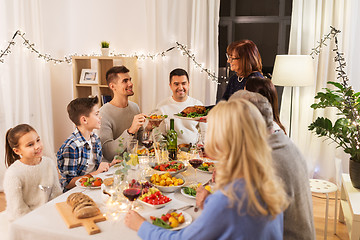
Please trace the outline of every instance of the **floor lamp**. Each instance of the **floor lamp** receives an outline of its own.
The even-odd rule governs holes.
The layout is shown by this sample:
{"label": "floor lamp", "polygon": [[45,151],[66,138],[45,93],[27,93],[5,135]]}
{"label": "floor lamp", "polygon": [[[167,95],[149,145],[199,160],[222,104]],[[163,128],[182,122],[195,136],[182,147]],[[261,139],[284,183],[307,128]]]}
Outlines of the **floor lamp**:
{"label": "floor lamp", "polygon": [[314,84],[315,80],[314,62],[310,55],[277,55],[275,61],[272,77],[272,81],[274,85],[281,86],[286,86],[291,87],[290,117],[289,130],[289,137],[291,137],[291,133],[293,104],[293,87],[309,86]]}

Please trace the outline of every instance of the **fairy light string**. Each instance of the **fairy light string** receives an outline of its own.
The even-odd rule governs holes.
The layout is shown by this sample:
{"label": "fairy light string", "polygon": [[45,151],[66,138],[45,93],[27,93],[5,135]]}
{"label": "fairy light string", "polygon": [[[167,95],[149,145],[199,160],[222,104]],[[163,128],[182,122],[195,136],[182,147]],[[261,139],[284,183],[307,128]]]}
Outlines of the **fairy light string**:
{"label": "fairy light string", "polygon": [[[195,56],[187,46],[176,41],[176,46],[173,46],[161,52],[153,54],[136,54],[138,53],[130,54],[118,53],[112,52],[109,56],[120,57],[135,57],[139,60],[144,60],[149,59],[154,60],[159,57],[165,57],[167,53],[176,49],[182,52],[182,55],[186,56],[192,61],[195,66],[195,68],[199,68],[201,72],[205,72],[210,80],[211,80],[219,85],[218,78],[215,72],[207,68],[196,60]],[[47,62],[52,62],[55,64],[67,63],[71,65],[73,56],[102,56],[99,54],[94,53],[90,54],[74,54],[66,56],[61,59],[52,57],[50,54],[42,53],[35,48],[35,44],[25,37],[25,33],[19,30],[17,30],[13,36],[4,50],[0,50],[0,63],[4,63],[4,58],[12,53],[11,48],[16,44],[15,39],[19,36],[23,41],[23,45],[33,53],[37,54],[38,58],[42,59]]]}
{"label": "fairy light string", "polygon": [[335,69],[337,74],[336,78],[337,78],[339,82],[346,90],[345,92],[349,94],[343,94],[344,101],[343,108],[348,110],[352,114],[348,114],[346,117],[349,123],[349,125],[353,125],[356,129],[356,135],[354,136],[355,140],[356,149],[360,149],[360,128],[359,124],[360,122],[360,118],[357,103],[354,94],[350,94],[354,92],[353,88],[348,83],[349,79],[345,70],[346,62],[344,57],[344,53],[340,52],[338,44],[338,40],[337,35],[342,32],[331,26],[330,25],[331,31],[327,34],[320,40],[319,45],[312,49],[311,55],[313,59],[315,56],[320,54],[320,50],[321,50],[323,46],[327,46],[326,41],[334,39],[335,46],[332,50],[335,54],[334,61],[337,65]]}

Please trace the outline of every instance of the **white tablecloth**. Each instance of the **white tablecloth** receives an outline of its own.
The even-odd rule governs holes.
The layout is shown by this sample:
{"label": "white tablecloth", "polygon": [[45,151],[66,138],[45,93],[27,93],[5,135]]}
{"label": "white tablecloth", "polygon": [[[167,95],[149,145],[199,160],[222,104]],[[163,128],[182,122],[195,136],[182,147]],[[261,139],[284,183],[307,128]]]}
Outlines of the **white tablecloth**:
{"label": "white tablecloth", "polygon": [[[75,188],[63,194],[10,224],[10,239],[15,240],[58,240],[81,239],[99,239],[103,240],[120,239],[140,239],[136,232],[126,227],[122,218],[116,221],[109,219],[103,222],[96,223],[101,230],[100,234],[88,235],[84,227],[80,226],[75,228],[69,229],[60,215],[55,206],[56,203],[66,201],[68,195],[74,192],[84,191],[84,189],[75,186]],[[178,192],[167,194],[173,201],[162,209],[156,209],[145,206],[138,212],[142,215],[150,215],[158,216],[165,212],[171,208],[176,208],[190,204],[195,204],[195,200],[185,197],[178,190]],[[100,206],[100,210],[104,205],[101,195],[101,189],[95,190],[86,190],[84,193],[90,196]],[[197,172],[197,180],[204,183],[211,178],[211,174]],[[194,170],[188,166],[188,170],[183,173],[187,182],[192,181]],[[189,213],[192,217],[193,221],[199,216],[200,212],[194,214],[193,207],[185,212]],[[112,168],[108,173],[103,173],[102,175],[111,173]]]}

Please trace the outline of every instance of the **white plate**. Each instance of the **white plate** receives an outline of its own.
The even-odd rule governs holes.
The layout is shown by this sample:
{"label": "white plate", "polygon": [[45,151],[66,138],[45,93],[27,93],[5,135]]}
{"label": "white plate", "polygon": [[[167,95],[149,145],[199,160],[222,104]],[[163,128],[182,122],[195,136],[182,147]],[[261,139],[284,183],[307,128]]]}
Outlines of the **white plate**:
{"label": "white plate", "polygon": [[170,199],[171,199],[169,202],[162,204],[155,205],[147,203],[143,201],[138,199],[137,201],[146,206],[157,209],[160,208],[161,208],[171,203],[172,201],[171,197]]}
{"label": "white plate", "polygon": [[212,174],[213,172],[214,171],[209,172],[211,171],[206,171],[199,169],[197,169],[197,171],[205,173]]}
{"label": "white plate", "polygon": [[[179,226],[175,228],[170,229],[168,230],[172,230],[174,231],[182,229],[188,226],[192,223],[192,219],[191,215],[185,212],[181,211],[177,211],[175,212],[179,213],[181,212],[185,219],[185,222],[181,224],[179,224]],[[161,215],[166,213],[167,209],[165,212],[159,215],[153,216],[155,215],[151,214],[147,217],[146,218],[148,222],[152,223],[152,219],[151,221],[150,216],[159,217],[161,217]]]}
{"label": "white plate", "polygon": [[[202,170],[198,168],[197,167],[197,171],[205,173],[211,174],[214,172],[212,171],[208,171]],[[215,164],[215,161],[204,161],[203,163],[211,162]]]}
{"label": "white plate", "polygon": [[181,194],[189,198],[197,199],[196,198],[196,197],[185,193],[184,189],[182,187],[181,190]]}
{"label": "white plate", "polygon": [[151,122],[158,122],[162,121],[166,119],[167,118],[164,117],[157,119],[145,118]]}
{"label": "white plate", "polygon": [[81,178],[79,178],[75,183],[76,186],[81,188],[88,189],[100,189],[101,187],[102,186],[92,187],[93,186],[86,187],[82,186],[80,182]]}
{"label": "white plate", "polygon": [[195,118],[187,117],[179,116],[175,114],[174,115],[175,117],[180,119],[187,120],[192,120],[197,121],[202,119],[206,116],[198,117],[193,117]]}

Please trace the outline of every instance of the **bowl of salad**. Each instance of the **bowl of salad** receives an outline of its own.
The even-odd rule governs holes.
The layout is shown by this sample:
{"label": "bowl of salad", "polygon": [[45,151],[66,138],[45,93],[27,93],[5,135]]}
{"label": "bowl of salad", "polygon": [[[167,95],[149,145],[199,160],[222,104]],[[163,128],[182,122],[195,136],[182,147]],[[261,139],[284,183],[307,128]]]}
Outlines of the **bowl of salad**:
{"label": "bowl of salad", "polygon": [[158,164],[159,163],[150,162],[149,164],[152,169],[158,172],[159,172],[159,174],[168,172],[169,174],[173,176],[177,174],[186,170],[187,168],[187,166],[181,161],[167,161],[169,162],[165,162]]}

